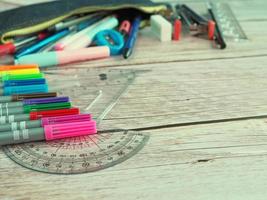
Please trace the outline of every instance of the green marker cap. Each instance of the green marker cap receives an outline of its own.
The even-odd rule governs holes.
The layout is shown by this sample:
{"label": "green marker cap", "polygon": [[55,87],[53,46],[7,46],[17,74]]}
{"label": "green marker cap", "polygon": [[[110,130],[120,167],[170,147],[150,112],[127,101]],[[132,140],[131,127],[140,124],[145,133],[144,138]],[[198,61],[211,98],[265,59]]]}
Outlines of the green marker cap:
{"label": "green marker cap", "polygon": [[43,104],[27,105],[24,106],[24,111],[25,113],[29,113],[33,111],[37,111],[50,110],[58,110],[62,109],[71,108],[71,103],[69,102],[63,102],[59,103],[55,103]]}
{"label": "green marker cap", "polygon": [[38,73],[36,74],[28,74],[14,75],[6,74],[3,76],[2,77],[2,81],[13,80],[24,80],[33,79],[44,78],[44,74],[42,73]]}

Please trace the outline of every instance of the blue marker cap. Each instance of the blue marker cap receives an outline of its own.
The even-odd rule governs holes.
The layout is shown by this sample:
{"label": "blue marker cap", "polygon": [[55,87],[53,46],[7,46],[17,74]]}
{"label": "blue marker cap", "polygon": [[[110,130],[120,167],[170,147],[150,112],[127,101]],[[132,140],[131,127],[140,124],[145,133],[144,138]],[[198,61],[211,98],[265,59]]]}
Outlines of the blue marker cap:
{"label": "blue marker cap", "polygon": [[16,86],[32,85],[38,85],[45,84],[46,82],[46,80],[42,78],[43,79],[36,79],[20,80],[10,80],[4,81],[3,87]]}
{"label": "blue marker cap", "polygon": [[48,85],[46,84],[42,84],[40,85],[33,85],[19,86],[5,87],[4,90],[3,94],[5,95],[22,94],[38,93],[41,92],[48,92]]}

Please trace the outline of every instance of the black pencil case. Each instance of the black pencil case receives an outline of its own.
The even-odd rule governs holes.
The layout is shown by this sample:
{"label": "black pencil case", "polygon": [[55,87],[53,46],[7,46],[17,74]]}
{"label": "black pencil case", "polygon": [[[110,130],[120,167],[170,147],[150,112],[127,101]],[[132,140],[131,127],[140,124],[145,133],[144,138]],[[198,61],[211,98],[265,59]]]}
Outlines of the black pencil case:
{"label": "black pencil case", "polygon": [[80,14],[84,14],[102,11],[113,11],[124,12],[127,16],[139,13],[143,15],[145,20],[147,18],[152,14],[164,14],[167,10],[167,5],[160,3],[154,3],[149,0],[60,0],[26,6],[17,8],[0,13],[0,32],[2,44],[17,36],[22,36],[36,33],[46,29],[51,26],[69,17]]}

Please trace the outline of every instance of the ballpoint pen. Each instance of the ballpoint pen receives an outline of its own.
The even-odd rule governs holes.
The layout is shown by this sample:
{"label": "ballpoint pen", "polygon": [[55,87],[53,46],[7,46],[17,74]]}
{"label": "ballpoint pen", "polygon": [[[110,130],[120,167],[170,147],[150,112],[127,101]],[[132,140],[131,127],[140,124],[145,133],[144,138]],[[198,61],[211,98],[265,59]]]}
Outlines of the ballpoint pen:
{"label": "ballpoint pen", "polygon": [[6,124],[2,124],[0,127],[0,132],[6,131],[10,131],[27,129],[43,127],[47,125],[58,124],[70,123],[73,122],[90,121],[93,119],[92,118],[90,114],[78,114],[76,115],[66,115],[54,117],[45,117],[38,120],[26,121],[14,122]]}
{"label": "ballpoint pen", "polygon": [[0,45],[0,55],[11,54],[13,54],[20,48],[24,45],[34,41],[41,40],[48,36],[49,35],[45,33],[41,33],[36,36],[34,36],[30,37],[18,42],[10,42]]}
{"label": "ballpoint pen", "polygon": [[126,59],[131,55],[137,38],[140,24],[141,22],[141,17],[139,16],[135,18],[132,24],[131,31],[130,31],[128,39],[126,41],[123,51],[123,57]]}
{"label": "ballpoint pen", "polygon": [[48,37],[33,45],[21,52],[16,55],[14,55],[18,58],[22,56],[30,54],[35,52],[41,48],[49,44],[50,43],[54,42],[65,36],[69,34],[71,30],[69,29],[65,29],[53,35]]}

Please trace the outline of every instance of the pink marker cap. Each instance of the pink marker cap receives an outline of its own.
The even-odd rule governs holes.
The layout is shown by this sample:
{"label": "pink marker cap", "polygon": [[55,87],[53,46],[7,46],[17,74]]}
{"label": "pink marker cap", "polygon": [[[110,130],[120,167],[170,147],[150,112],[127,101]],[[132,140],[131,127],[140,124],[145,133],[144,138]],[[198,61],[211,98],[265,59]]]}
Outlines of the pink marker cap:
{"label": "pink marker cap", "polygon": [[69,123],[78,122],[87,121],[91,121],[92,117],[91,118],[91,114],[79,114],[75,115],[70,115],[54,117],[45,117],[41,119],[41,122],[43,127],[47,125],[58,124]]}
{"label": "pink marker cap", "polygon": [[97,133],[96,122],[92,120],[92,121],[77,122],[73,123],[60,124],[48,125],[44,127],[45,136],[46,140],[50,140],[61,139],[71,137],[75,137],[79,136],[96,134]]}

